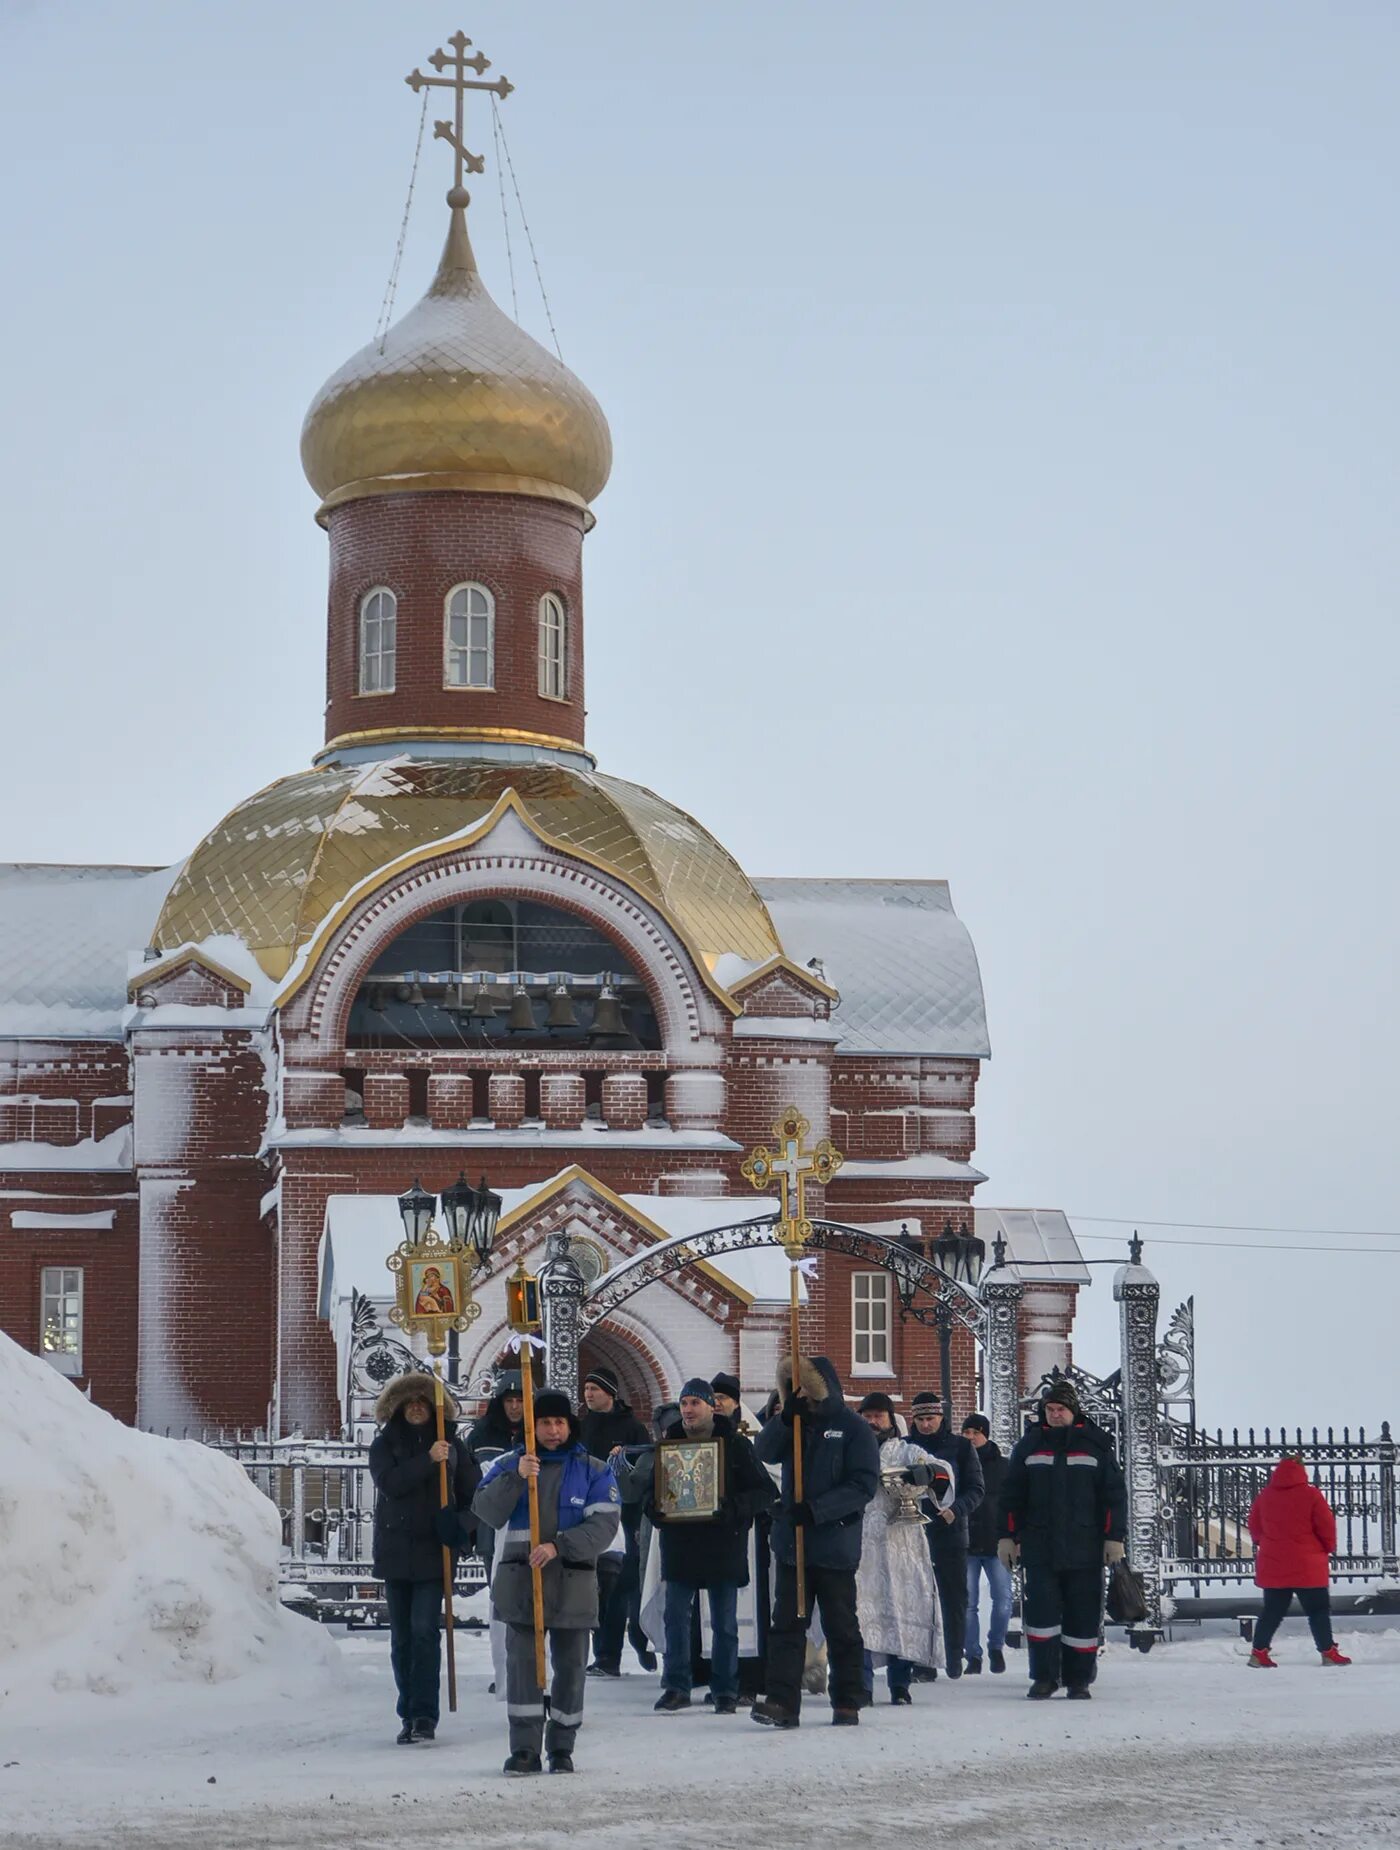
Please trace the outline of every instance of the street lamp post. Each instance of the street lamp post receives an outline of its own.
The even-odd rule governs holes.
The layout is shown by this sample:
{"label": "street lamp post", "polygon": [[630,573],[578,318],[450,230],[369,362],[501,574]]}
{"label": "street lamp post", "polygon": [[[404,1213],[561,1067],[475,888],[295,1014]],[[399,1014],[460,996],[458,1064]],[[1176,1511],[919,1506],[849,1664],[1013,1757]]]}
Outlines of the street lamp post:
{"label": "street lamp post", "polygon": [[942,1273],[975,1294],[985,1260],[985,1244],[971,1233],[966,1222],[956,1231],[949,1220],[929,1251],[925,1240],[910,1233],[907,1223],[902,1224],[895,1246],[904,1257],[893,1264],[902,1322],[910,1318],[937,1331],[940,1357],[940,1384],[946,1420],[951,1428],[952,1416],[951,1345],[955,1316],[951,1305],[940,1295],[928,1303],[928,1293],[920,1289],[921,1266],[911,1262],[931,1259]]}

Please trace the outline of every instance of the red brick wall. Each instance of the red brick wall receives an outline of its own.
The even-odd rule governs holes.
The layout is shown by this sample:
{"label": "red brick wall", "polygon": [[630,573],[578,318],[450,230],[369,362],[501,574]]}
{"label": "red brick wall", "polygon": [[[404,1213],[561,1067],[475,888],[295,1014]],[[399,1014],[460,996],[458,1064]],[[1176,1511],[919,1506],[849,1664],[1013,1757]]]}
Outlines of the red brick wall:
{"label": "red brick wall", "polygon": [[39,1141],[69,1146],[90,1137],[102,1138],[131,1119],[131,1077],[126,1048],[120,1043],[68,1041],[64,1042],[11,1041],[0,1043],[0,1143]]}
{"label": "red brick wall", "polygon": [[[585,516],[561,503],[523,496],[461,493],[420,493],[371,497],[345,504],[329,512],[330,578],[327,642],[327,739],[370,729],[406,727],[513,728],[582,742],[584,735],[584,666],[581,552]],[[449,590],[467,580],[482,583],[495,597],[495,690],[444,688],[444,603]],[[363,594],[382,584],[398,596],[396,686],[390,694],[358,695],[358,611]],[[567,700],[559,701],[538,693],[539,598],[551,591],[563,596],[568,636]]]}

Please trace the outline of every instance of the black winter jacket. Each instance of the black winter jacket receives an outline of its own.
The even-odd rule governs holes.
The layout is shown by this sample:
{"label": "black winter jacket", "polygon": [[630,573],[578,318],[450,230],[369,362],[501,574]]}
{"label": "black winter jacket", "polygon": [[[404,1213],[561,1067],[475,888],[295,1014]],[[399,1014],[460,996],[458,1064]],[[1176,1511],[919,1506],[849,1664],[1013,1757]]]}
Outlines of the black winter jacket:
{"label": "black winter jacket", "polygon": [[989,1440],[979,1447],[973,1449],[983,1475],[984,1495],[981,1503],[968,1517],[968,1551],[971,1555],[990,1556],[996,1553],[1000,1493],[1008,1461],[995,1442]]}
{"label": "black winter jacket", "polygon": [[927,1533],[932,1551],[969,1551],[969,1518],[984,1502],[984,1480],[978,1453],[969,1440],[950,1430],[946,1419],[936,1434],[922,1436],[912,1424],[908,1436],[909,1442],[948,1463],[954,1472],[955,1496],[952,1506],[956,1519],[953,1523],[946,1523],[931,1504],[924,1511],[933,1518]]}
{"label": "black winter jacket", "polygon": [[[813,1567],[853,1570],[860,1564],[863,1513],[879,1486],[879,1443],[866,1421],[846,1405],[837,1371],[826,1357],[815,1357],[804,1365],[804,1376],[813,1368],[827,1388],[826,1400],[815,1400],[811,1412],[802,1415],[804,1498],[816,1520],[805,1529],[805,1560]],[[793,1429],[776,1413],[755,1440],[753,1449],[761,1462],[782,1465],[782,1503],[773,1525],[773,1546],[781,1563],[795,1565],[793,1462]]]}
{"label": "black winter jacket", "polygon": [[999,1534],[1020,1543],[1022,1564],[1064,1571],[1102,1566],[1104,1540],[1124,1540],[1126,1525],[1126,1487],[1108,1434],[1082,1419],[1071,1426],[1055,1428],[1036,1421],[1018,1441],[1007,1464],[1000,1495]]}
{"label": "black winter jacket", "polygon": [[[609,1413],[595,1413],[585,1408],[579,1417],[581,1441],[590,1455],[606,1464],[617,1446],[632,1447],[652,1444],[652,1435],[649,1429],[631,1410],[623,1400],[617,1399]],[[640,1526],[642,1511],[640,1504],[624,1504],[622,1510],[622,1529],[634,1537]]]}
{"label": "black winter jacket", "polygon": [[[720,1514],[715,1519],[666,1522],[658,1516],[653,1492],[645,1497],[645,1507],[660,1539],[663,1580],[697,1588],[723,1584],[748,1585],[748,1534],[754,1518],[777,1503],[777,1490],[770,1475],[755,1454],[752,1442],[735,1431],[728,1417],[715,1415],[712,1436],[723,1441],[724,1492]],[[662,1434],[665,1440],[684,1439],[687,1435],[678,1421]]]}
{"label": "black winter jacket", "polygon": [[[411,1426],[400,1409],[386,1422],[369,1447],[368,1466],[377,1491],[373,1538],[373,1573],[382,1580],[441,1581],[443,1570],[443,1543],[437,1531],[437,1515],[440,1505],[440,1470],[427,1455],[437,1436],[435,1422]],[[474,1525],[468,1512],[481,1472],[463,1445],[454,1443],[448,1469],[449,1497],[459,1515],[457,1548],[463,1553],[472,1547]],[[447,1422],[445,1435],[455,1442],[455,1424]]]}

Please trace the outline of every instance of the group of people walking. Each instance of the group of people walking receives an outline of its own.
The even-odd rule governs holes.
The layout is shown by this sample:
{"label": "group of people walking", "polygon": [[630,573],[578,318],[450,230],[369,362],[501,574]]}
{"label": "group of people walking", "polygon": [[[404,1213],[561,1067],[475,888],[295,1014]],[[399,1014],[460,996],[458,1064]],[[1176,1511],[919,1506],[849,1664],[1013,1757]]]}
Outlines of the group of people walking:
{"label": "group of people walking", "polygon": [[[433,1740],[437,1724],[443,1547],[480,1553],[490,1582],[495,1693],[504,1691],[509,1731],[508,1775],[571,1771],[588,1678],[619,1677],[628,1641],[645,1669],[661,1668],[660,1714],[688,1710],[702,1684],[711,1712],[724,1717],[750,1702],[752,1720],[776,1731],[798,1728],[815,1645],[824,1647],[833,1724],[857,1726],[882,1670],[892,1704],[910,1704],[914,1682],[1004,1671],[1014,1571],[1020,1569],[1031,1699],[1089,1699],[1101,1643],[1105,1570],[1124,1558],[1126,1490],[1110,1438],[1086,1417],[1070,1381],[1053,1383],[1008,1458],[979,1413],[951,1432],[939,1394],[915,1394],[904,1433],[889,1395],[870,1393],[853,1410],[831,1361],[817,1356],[783,1368],[760,1422],[750,1427],[735,1377],[692,1378],[648,1427],[626,1406],[606,1369],[588,1376],[581,1411],[555,1390],[534,1394],[535,1451],[525,1450],[522,1379],[509,1373],[470,1432],[436,1437],[431,1376],[400,1375],[381,1394],[369,1464],[377,1489],[374,1570],[385,1583],[402,1743]],[[1306,1507],[1286,1461],[1250,1516],[1267,1608],[1251,1662],[1271,1667],[1268,1642],[1297,1588],[1325,1662],[1340,1663],[1326,1613],[1330,1511],[1296,1464]],[[656,1449],[687,1445],[717,1460],[708,1500],[679,1509],[668,1496]],[[537,1679],[534,1582],[537,1569],[552,1666],[547,1695]],[[529,1485],[538,1490],[538,1541],[530,1540]],[[1306,1526],[1314,1553],[1302,1558],[1299,1525]]]}

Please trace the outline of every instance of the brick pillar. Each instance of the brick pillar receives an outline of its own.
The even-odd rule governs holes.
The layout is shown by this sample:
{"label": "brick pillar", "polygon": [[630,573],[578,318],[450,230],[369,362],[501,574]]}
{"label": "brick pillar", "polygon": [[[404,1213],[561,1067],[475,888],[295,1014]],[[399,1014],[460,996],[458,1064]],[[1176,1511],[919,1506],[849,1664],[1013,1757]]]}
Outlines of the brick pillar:
{"label": "brick pillar", "polygon": [[474,1116],[474,1083],[471,1074],[435,1074],[430,1075],[428,1087],[428,1114],[434,1129],[465,1130]]}
{"label": "brick pillar", "polygon": [[603,1118],[609,1129],[630,1131],[642,1128],[646,1122],[648,1106],[648,1091],[645,1075],[637,1072],[605,1075],[602,1090],[602,1104]]}
{"label": "brick pillar", "polygon": [[505,1130],[518,1128],[525,1116],[526,1090],[524,1077],[517,1074],[491,1074],[488,1083],[488,1113],[497,1128]]}
{"label": "brick pillar", "polygon": [[723,1124],[726,1108],[726,1083],[721,1073],[702,1071],[681,1071],[667,1077],[665,1092],[666,1113],[673,1130],[719,1130]]}
{"label": "brick pillar", "polygon": [[334,1128],[340,1124],[345,1113],[346,1085],[340,1074],[293,1070],[284,1073],[283,1089],[285,1119],[289,1128]]}
{"label": "brick pillar", "polygon": [[370,1073],[366,1075],[364,1087],[364,1106],[367,1125],[373,1129],[391,1130],[401,1128],[409,1113],[409,1081],[405,1074]]}
{"label": "brick pillar", "polygon": [[586,1107],[585,1083],[582,1074],[549,1072],[542,1075],[540,1085],[541,1113],[545,1126],[550,1129],[578,1129],[582,1124]]}

